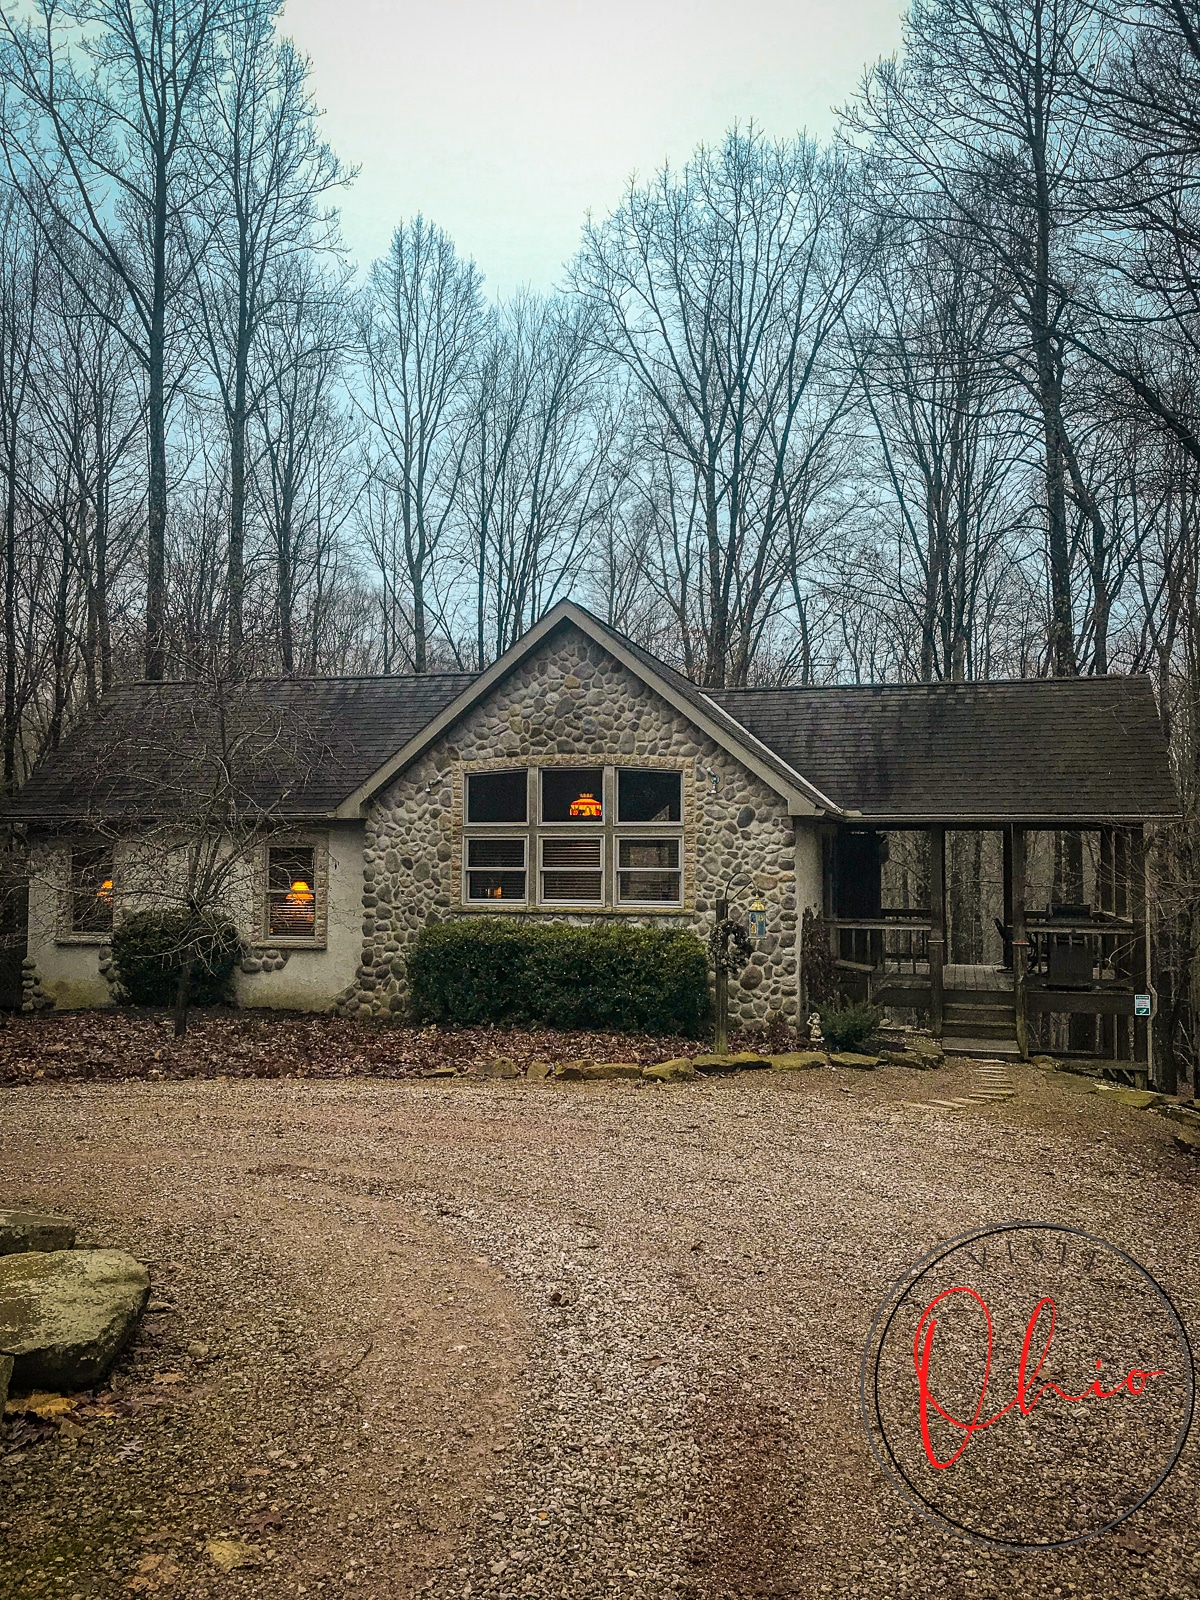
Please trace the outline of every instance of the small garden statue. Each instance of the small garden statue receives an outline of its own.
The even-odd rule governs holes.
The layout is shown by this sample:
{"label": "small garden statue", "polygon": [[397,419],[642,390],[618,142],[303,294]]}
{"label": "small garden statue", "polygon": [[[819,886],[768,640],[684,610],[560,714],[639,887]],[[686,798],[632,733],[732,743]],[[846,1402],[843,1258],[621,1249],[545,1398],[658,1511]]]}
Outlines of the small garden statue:
{"label": "small garden statue", "polygon": [[824,1040],[821,1025],[820,1012],[814,1011],[808,1018],[808,1028],[810,1043],[815,1047],[823,1046]]}

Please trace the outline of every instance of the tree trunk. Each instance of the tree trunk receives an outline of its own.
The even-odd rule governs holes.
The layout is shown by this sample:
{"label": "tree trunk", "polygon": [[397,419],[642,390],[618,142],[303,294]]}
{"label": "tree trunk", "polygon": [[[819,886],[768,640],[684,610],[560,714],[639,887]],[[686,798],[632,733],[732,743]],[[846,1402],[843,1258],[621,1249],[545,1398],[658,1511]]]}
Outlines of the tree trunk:
{"label": "tree trunk", "polygon": [[188,1010],[192,972],[192,960],[190,954],[182,966],[177,984],[174,1009],[174,1037],[182,1038],[187,1032]]}
{"label": "tree trunk", "polygon": [[149,465],[147,523],[146,678],[154,682],[165,677],[166,653],[166,589],[165,560],[167,505],[167,471],[165,371],[166,250],[167,218],[167,176],[165,160],[160,153],[156,164],[152,246],[153,258],[153,279],[148,347],[148,401]]}

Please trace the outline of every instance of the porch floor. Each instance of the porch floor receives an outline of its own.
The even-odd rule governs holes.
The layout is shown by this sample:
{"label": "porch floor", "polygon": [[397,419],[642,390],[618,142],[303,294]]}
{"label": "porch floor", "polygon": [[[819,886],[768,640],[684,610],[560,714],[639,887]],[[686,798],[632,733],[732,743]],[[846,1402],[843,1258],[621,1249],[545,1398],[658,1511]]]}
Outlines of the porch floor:
{"label": "porch floor", "polygon": [[999,966],[967,964],[948,964],[943,967],[943,984],[945,989],[1006,992],[1013,992],[1013,975],[1011,970]]}

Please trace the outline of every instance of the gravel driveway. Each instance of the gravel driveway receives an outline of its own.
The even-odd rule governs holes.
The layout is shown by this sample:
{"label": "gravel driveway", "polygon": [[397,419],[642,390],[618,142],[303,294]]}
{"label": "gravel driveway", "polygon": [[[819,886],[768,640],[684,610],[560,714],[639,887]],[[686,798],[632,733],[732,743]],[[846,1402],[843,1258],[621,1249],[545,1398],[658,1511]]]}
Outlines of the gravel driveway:
{"label": "gravel driveway", "polygon": [[1058,1554],[1015,1557],[956,1541],[907,1509],[873,1463],[858,1421],[858,1363],[873,1311],[897,1276],[936,1242],[973,1226],[1029,1216],[1082,1226],[1128,1249],[1166,1284],[1194,1335],[1200,1315],[1200,1177],[1163,1118],[1104,1103],[1031,1069],[1016,1069],[1017,1099],[951,1111],[910,1105],[972,1088],[971,1069],[962,1062],[938,1072],[755,1074],[656,1090],[626,1083],[556,1086],[499,1081],[54,1084],[11,1090],[0,1103],[0,1195],[71,1210],[83,1223],[80,1243],[120,1244],[151,1263],[157,1308],[109,1394],[62,1421],[24,1423],[42,1442],[0,1441],[0,1597],[169,1595],[514,1597],[981,1596],[1175,1597],[1200,1595],[1196,1436],[1158,1496],[1114,1533]]}

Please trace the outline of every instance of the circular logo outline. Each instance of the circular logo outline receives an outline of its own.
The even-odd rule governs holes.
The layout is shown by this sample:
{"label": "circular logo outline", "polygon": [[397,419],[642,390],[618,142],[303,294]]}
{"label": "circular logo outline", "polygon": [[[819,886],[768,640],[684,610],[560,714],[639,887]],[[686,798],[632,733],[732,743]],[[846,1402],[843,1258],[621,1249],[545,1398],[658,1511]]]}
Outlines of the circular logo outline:
{"label": "circular logo outline", "polygon": [[[1021,1219],[974,1229],[934,1247],[895,1281],[873,1317],[860,1365],[860,1415],[873,1457],[907,1505],[955,1537],[990,1549],[1020,1553],[1048,1552],[1069,1548],[1109,1532],[1146,1504],[1156,1494],[1178,1462],[1188,1438],[1195,1411],[1196,1393],[1195,1360],[1183,1320],[1169,1295],[1149,1270],[1124,1250],[1105,1239],[1068,1224]],[[910,1289],[936,1264],[967,1244],[1017,1230],[1063,1233],[1103,1248],[1122,1259],[1149,1284],[1167,1310],[1176,1335],[1186,1375],[1186,1389],[1183,1421],[1167,1463],[1156,1481],[1136,1503],[1102,1526],[1066,1539],[1046,1541],[1008,1541],[981,1534],[940,1511],[911,1483],[895,1458],[879,1409],[879,1366],[887,1333]],[[887,1454],[886,1460],[877,1445],[871,1422],[871,1409]],[[885,1312],[886,1317],[872,1363],[870,1356]],[[871,1372],[872,1405],[867,1407],[868,1368]]]}

